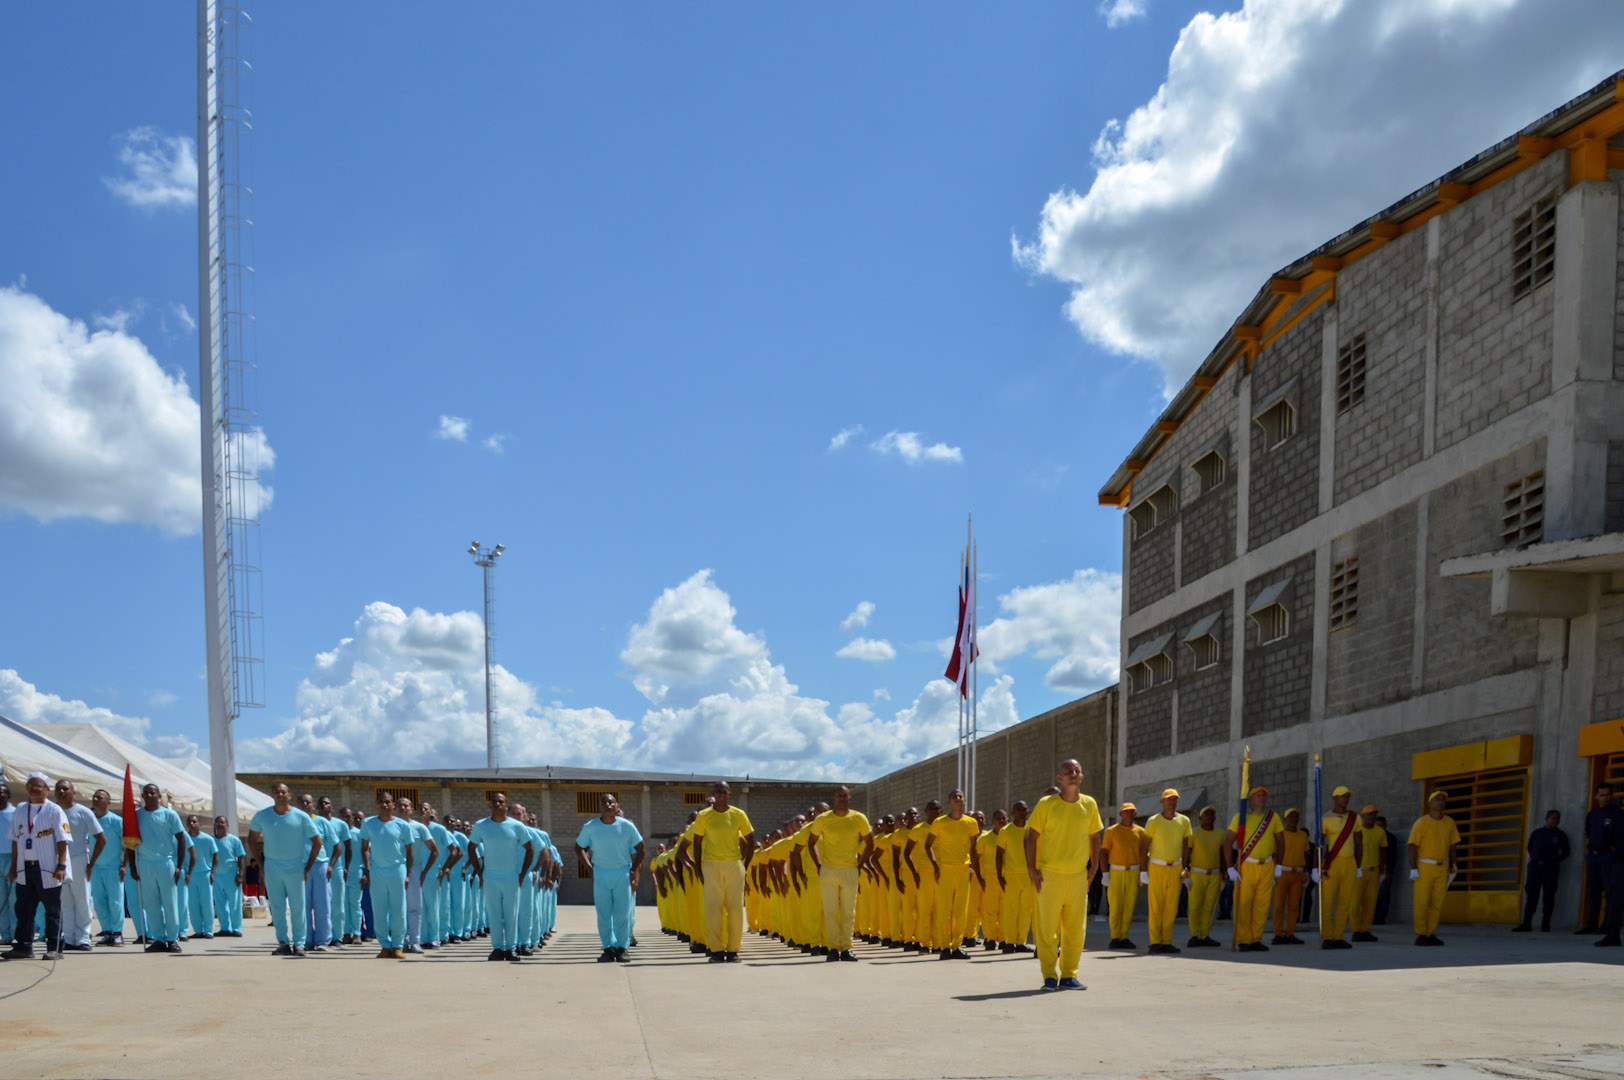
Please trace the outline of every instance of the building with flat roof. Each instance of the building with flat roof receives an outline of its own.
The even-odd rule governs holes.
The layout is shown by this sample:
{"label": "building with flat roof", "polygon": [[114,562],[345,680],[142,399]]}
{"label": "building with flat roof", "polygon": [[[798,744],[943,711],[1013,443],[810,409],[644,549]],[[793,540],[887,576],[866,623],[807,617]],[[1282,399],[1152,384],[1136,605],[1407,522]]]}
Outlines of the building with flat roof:
{"label": "building with flat roof", "polygon": [[[1236,806],[1243,746],[1251,747],[1253,780],[1271,787],[1274,807],[1311,809],[1313,756],[1322,754],[1327,788],[1349,784],[1358,804],[1377,803],[1401,845],[1431,790],[1445,789],[1464,836],[1462,867],[1445,907],[1449,921],[1517,921],[1527,832],[1555,807],[1576,839],[1594,780],[1624,773],[1624,398],[1624,259],[1619,201],[1624,171],[1624,82],[1620,73],[1292,263],[1268,280],[1100,491],[1100,503],[1123,509],[1122,677],[1117,745],[1122,796],[1143,799],[1166,785],[1207,789],[1220,806]],[[1581,859],[1569,859],[1561,883],[1562,918],[1576,916]],[[1395,889],[1401,918],[1410,890]]]}

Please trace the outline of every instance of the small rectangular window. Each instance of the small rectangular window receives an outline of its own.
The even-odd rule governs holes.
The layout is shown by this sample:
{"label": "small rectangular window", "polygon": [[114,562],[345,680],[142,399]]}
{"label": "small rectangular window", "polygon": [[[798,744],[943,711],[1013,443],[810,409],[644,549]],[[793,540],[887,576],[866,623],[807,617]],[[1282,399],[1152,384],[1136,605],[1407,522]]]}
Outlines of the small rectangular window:
{"label": "small rectangular window", "polygon": [[1362,333],[1339,347],[1337,361],[1337,409],[1339,414],[1348,411],[1363,401],[1365,389],[1366,357],[1366,336]]}
{"label": "small rectangular window", "polygon": [[706,806],[707,792],[685,792],[683,797],[684,805],[689,806]]}
{"label": "small rectangular window", "polygon": [[414,812],[418,804],[418,789],[414,787],[376,787],[375,792],[375,802],[378,795],[387,792],[396,804],[408,799],[412,804]]}
{"label": "small rectangular window", "polygon": [[1197,480],[1197,495],[1203,495],[1221,485],[1225,476],[1225,459],[1214,449],[1191,464]]}
{"label": "small rectangular window", "polygon": [[1191,650],[1196,671],[1206,670],[1216,666],[1221,660],[1220,647],[1217,638],[1210,634],[1204,634],[1187,643]]}
{"label": "small rectangular window", "polygon": [[1506,485],[1502,510],[1501,537],[1505,546],[1519,546],[1539,542],[1543,534],[1543,509],[1544,475],[1542,469]]}
{"label": "small rectangular window", "polygon": [[1259,643],[1264,645],[1282,640],[1289,634],[1289,614],[1283,606],[1273,602],[1251,615],[1259,629]]}
{"label": "small rectangular window", "polygon": [[599,811],[599,803],[602,796],[606,793],[618,799],[618,794],[614,792],[606,792],[599,790],[577,790],[577,813],[596,815]]}
{"label": "small rectangular window", "polygon": [[1554,262],[1556,211],[1556,195],[1546,195],[1514,219],[1512,258],[1512,295],[1514,301],[1523,298],[1551,279],[1554,273]]}
{"label": "small rectangular window", "polygon": [[1129,668],[1130,693],[1139,693],[1172,681],[1173,671],[1171,658],[1166,653],[1156,653]]}
{"label": "small rectangular window", "polygon": [[1352,625],[1357,619],[1358,587],[1358,558],[1356,555],[1332,564],[1330,584],[1329,609],[1329,630],[1334,631]]}
{"label": "small rectangular window", "polygon": [[1135,539],[1141,538],[1172,518],[1177,508],[1177,494],[1170,485],[1162,484],[1146,498],[1128,511],[1133,524],[1133,534]]}
{"label": "small rectangular window", "polygon": [[1295,409],[1288,400],[1282,399],[1257,416],[1257,423],[1262,427],[1265,437],[1265,450],[1276,449],[1290,439],[1296,430],[1296,422]]}

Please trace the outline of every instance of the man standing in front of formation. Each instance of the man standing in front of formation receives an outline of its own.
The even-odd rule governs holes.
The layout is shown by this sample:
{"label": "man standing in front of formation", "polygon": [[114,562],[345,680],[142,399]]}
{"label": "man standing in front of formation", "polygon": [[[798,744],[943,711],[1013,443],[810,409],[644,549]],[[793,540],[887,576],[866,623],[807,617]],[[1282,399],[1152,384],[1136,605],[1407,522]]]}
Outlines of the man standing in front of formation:
{"label": "man standing in front of formation", "polygon": [[600,796],[598,816],[585,822],[575,841],[576,855],[593,880],[593,893],[602,953],[598,958],[600,963],[629,962],[628,949],[632,934],[635,911],[635,893],[645,852],[644,840],[631,820],[619,815],[616,797],[606,792]]}
{"label": "man standing in front of formation", "polygon": [[475,824],[470,835],[472,841],[480,846],[484,897],[493,949],[486,960],[521,962],[517,947],[519,912],[519,890],[526,874],[537,858],[527,826],[508,814],[508,801],[505,792],[497,791],[490,795],[491,814]]}
{"label": "man standing in front of formation", "polygon": [[697,816],[691,830],[695,867],[704,890],[705,938],[712,962],[738,962],[743,930],[743,866],[753,852],[755,841],[752,823],[743,810],[730,805],[730,786],[719,780],[713,787],[713,803]]}
{"label": "man standing in front of formation", "polygon": [[1087,890],[1092,868],[1100,857],[1100,836],[1104,827],[1094,800],[1080,792],[1083,770],[1077,759],[1063,761],[1057,775],[1060,793],[1044,797],[1033,811],[1024,834],[1024,850],[1028,875],[1036,898],[1034,930],[1045,990],[1087,989],[1076,977],[1083,948],[1087,913]]}
{"label": "man standing in front of formation", "polygon": [[[277,783],[272,788],[273,805],[257,811],[250,823],[249,846],[260,868],[278,944],[274,955],[303,957],[307,928],[306,882],[321,847],[321,832],[308,814],[293,805],[290,791],[286,783]],[[153,921],[149,914],[148,927],[151,932]]]}

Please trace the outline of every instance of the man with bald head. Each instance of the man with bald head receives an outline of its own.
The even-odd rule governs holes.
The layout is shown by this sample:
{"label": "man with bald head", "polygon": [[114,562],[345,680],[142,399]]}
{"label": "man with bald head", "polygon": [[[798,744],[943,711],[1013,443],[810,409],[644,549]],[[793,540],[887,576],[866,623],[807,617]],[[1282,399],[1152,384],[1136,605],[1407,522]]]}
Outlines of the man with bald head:
{"label": "man with bald head", "polygon": [[808,854],[819,874],[824,922],[824,941],[827,961],[857,961],[851,949],[856,910],[860,867],[868,861],[873,849],[872,829],[866,816],[851,808],[850,789],[842,785],[834,791],[832,808],[813,819]]}
{"label": "man with bald head", "polygon": [[[321,847],[321,832],[309,815],[294,805],[288,785],[278,782],[272,788],[273,805],[259,810],[251,821],[248,845],[260,867],[278,943],[275,955],[303,957],[308,928],[306,884]],[[149,933],[153,920],[148,917]]]}
{"label": "man with bald head", "polygon": [[742,942],[743,920],[743,868],[753,852],[755,841],[753,826],[743,810],[730,804],[730,786],[723,780],[713,786],[713,803],[698,815],[692,828],[695,867],[704,891],[706,942],[713,962],[737,962]]}
{"label": "man with bald head", "polygon": [[61,889],[62,948],[71,951],[91,951],[91,904],[90,881],[93,869],[102,856],[106,840],[100,823],[91,808],[76,802],[76,788],[70,780],[64,778],[57,781],[54,788],[55,801],[64,810],[71,836],[68,852],[72,873]]}
{"label": "man with bald head", "polygon": [[217,851],[217,867],[215,875],[213,899],[221,936],[242,937],[242,890],[246,859],[246,851],[240,839],[231,831],[226,816],[215,816],[212,827]]}
{"label": "man with bald head", "polygon": [[1066,759],[1057,771],[1058,794],[1045,796],[1031,814],[1023,838],[1027,872],[1035,894],[1034,932],[1045,990],[1076,990],[1087,989],[1076,977],[1083,948],[1087,911],[1087,888],[1094,866],[1099,862],[1104,826],[1094,799],[1080,792],[1084,773],[1077,759]]}

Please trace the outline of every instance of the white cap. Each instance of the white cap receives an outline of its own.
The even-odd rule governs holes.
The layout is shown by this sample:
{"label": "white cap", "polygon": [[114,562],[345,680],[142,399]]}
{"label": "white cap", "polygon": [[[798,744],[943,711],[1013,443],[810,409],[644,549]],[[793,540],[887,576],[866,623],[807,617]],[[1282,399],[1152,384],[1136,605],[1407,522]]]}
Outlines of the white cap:
{"label": "white cap", "polygon": [[50,778],[43,772],[36,771],[30,773],[28,777],[28,781],[32,781],[36,779],[43,781],[48,785],[50,784]]}

